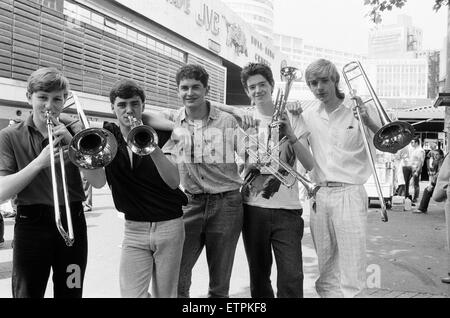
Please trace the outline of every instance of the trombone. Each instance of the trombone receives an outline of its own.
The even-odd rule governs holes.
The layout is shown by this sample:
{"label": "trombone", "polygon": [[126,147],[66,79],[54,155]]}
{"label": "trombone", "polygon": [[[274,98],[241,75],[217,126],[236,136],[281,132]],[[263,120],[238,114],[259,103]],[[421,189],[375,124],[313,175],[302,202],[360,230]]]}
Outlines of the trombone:
{"label": "trombone", "polygon": [[158,145],[158,136],[155,130],[149,126],[143,125],[142,121],[137,120],[134,116],[127,116],[131,124],[132,128],[128,135],[127,140],[127,145],[131,148],[132,152],[140,156],[145,156],[151,154],[155,149]]}
{"label": "trombone", "polygon": [[[279,126],[279,122],[282,116],[285,111],[285,107],[287,103],[289,93],[293,83],[298,77],[298,69],[294,67],[286,66],[281,69],[281,79],[287,82],[286,84],[284,92],[279,88],[275,102],[275,109],[270,123],[268,129],[268,133],[267,146],[265,147],[258,142],[258,138],[252,136],[239,127],[240,130],[249,143],[257,146],[263,155],[261,155],[257,148],[255,152],[249,148],[246,152],[251,160],[256,163],[256,166],[259,170],[264,167],[269,173],[273,175],[285,186],[289,188],[293,186],[297,181],[301,182],[307,191],[308,198],[314,197],[319,188],[319,186],[315,184],[302,175],[288,164],[272,153],[273,150],[286,141],[286,137],[282,138],[277,145],[270,147],[270,142],[272,138],[272,129]],[[277,167],[272,166],[272,162],[275,162]],[[286,170],[287,176],[282,172]],[[251,182],[251,179],[246,182]]]}
{"label": "trombone", "polygon": [[[117,143],[115,138],[110,132],[105,129],[97,128],[89,128],[89,124],[76,94],[72,92],[64,106],[63,111],[73,105],[76,106],[79,119],[82,123],[85,129],[77,133],[72,139],[69,145],[68,152],[70,161],[80,168],[91,170],[100,168],[109,164],[114,158],[117,152]],[[52,119],[51,112],[47,111],[45,115],[47,127],[50,151],[50,157],[55,221],[58,230],[65,242],[67,246],[72,246],[74,242],[74,236],[67,182],[65,170],[64,155],[63,147],[58,146],[59,157],[63,190],[67,225],[67,231],[63,228],[61,217],[58,193],[58,185],[56,177],[56,173],[55,160],[54,156],[55,152],[53,133],[54,124]]]}
{"label": "trombone", "polygon": [[[413,126],[406,122],[400,121],[396,121],[392,122],[382,106],[363,68],[359,61],[354,61],[345,65],[342,72],[350,93],[353,97],[356,93],[351,84],[352,81],[359,77],[363,78],[371,97],[367,100],[362,102],[363,105],[371,101],[374,103],[381,120],[382,126],[375,134],[373,141],[375,148],[383,152],[395,153],[410,143],[414,136],[415,131]],[[369,157],[372,171],[381,207],[381,215],[383,223],[388,221],[385,203],[372,154],[364,126],[361,119],[360,106],[355,99],[354,102],[360,130],[363,135],[364,146]],[[356,75],[349,77],[349,74],[356,71]]]}

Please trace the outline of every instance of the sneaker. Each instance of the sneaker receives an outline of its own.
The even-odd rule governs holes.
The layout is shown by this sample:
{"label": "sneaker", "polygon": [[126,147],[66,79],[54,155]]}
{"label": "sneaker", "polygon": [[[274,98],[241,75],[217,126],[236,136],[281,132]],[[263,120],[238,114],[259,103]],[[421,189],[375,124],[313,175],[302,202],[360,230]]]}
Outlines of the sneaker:
{"label": "sneaker", "polygon": [[416,213],[424,213],[426,212],[419,209],[416,209],[411,212]]}
{"label": "sneaker", "polygon": [[89,206],[84,206],[84,212],[88,212],[92,211],[92,208]]}

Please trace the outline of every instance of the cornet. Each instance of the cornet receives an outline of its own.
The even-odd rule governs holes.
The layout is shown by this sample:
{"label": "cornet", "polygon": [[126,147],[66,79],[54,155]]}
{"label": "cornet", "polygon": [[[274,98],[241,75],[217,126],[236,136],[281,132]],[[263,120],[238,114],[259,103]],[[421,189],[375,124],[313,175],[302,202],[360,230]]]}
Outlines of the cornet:
{"label": "cornet", "polygon": [[[115,138],[110,132],[105,129],[95,128],[89,128],[89,124],[76,94],[72,93],[63,109],[64,110],[72,105],[76,106],[79,119],[82,123],[85,129],[77,133],[72,139],[69,146],[69,160],[78,167],[91,170],[106,166],[113,160],[117,152],[117,143]],[[47,111],[46,116],[50,153],[52,184],[54,204],[54,212],[56,227],[68,246],[72,246],[74,242],[74,236],[67,183],[65,171],[64,156],[64,152],[62,147],[58,146],[59,157],[66,214],[67,228],[67,232],[63,227],[61,219],[58,191],[58,183],[56,177],[56,171],[54,154],[55,150],[53,144],[53,122],[51,113]]]}
{"label": "cornet", "polygon": [[142,121],[137,120],[134,116],[127,116],[132,126],[132,128],[128,135],[127,139],[127,143],[131,150],[136,154],[140,156],[145,156],[151,154],[155,149],[158,145],[158,136],[155,130],[148,126],[142,124]]}

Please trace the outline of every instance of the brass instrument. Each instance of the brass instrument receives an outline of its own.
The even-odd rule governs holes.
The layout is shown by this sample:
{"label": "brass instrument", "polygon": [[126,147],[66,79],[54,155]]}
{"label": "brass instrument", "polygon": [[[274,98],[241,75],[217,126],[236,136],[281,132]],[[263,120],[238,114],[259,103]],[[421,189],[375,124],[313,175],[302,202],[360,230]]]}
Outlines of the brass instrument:
{"label": "brass instrument", "polygon": [[155,130],[148,126],[142,124],[142,121],[138,121],[135,117],[131,116],[127,116],[132,126],[132,128],[128,135],[127,139],[127,143],[131,150],[136,154],[140,156],[145,156],[151,154],[155,149],[158,145],[158,136]]}
{"label": "brass instrument", "polygon": [[[117,152],[117,142],[114,136],[108,130],[100,128],[89,128],[89,124],[76,94],[72,92],[65,104],[63,111],[73,105],[76,106],[79,119],[85,129],[77,133],[72,139],[68,148],[68,152],[69,158],[73,164],[80,168],[91,170],[107,166],[114,158]],[[67,227],[67,232],[64,228],[61,221],[60,208],[58,194],[58,184],[56,178],[56,171],[54,154],[55,150],[53,144],[53,123],[51,114],[48,110],[46,113],[47,127],[50,151],[52,183],[56,225],[67,246],[72,246],[74,242],[74,237],[67,184],[64,161],[64,152],[62,147],[58,145],[58,150],[60,158],[60,164],[66,213]],[[76,122],[76,121],[69,124],[68,127]]]}
{"label": "brass instrument", "polygon": [[[394,154],[399,150],[408,145],[414,137],[415,129],[409,123],[402,121],[391,121],[391,120],[383,108],[360,62],[358,61],[354,61],[345,65],[343,69],[343,75],[346,81],[351,94],[354,91],[351,85],[351,81],[362,76],[369,92],[372,97],[362,103],[365,104],[372,101],[376,108],[380,117],[382,126],[376,133],[373,141],[376,148],[377,149],[383,152],[388,152]],[[358,73],[349,79],[348,74],[355,71],[359,71]]]}
{"label": "brass instrument", "polygon": [[[246,152],[251,160],[256,163],[256,166],[259,170],[263,167],[271,174],[275,176],[283,185],[289,188],[293,186],[297,181],[301,182],[307,191],[308,198],[313,198],[320,187],[302,175],[288,164],[283,161],[276,155],[275,155],[261,144],[258,144],[258,138],[250,135],[239,126],[240,131],[244,134],[244,138],[246,138],[250,144],[257,145],[263,156],[259,155],[258,149],[254,151],[248,148]],[[283,175],[279,168],[284,169],[287,173],[287,175]],[[278,165],[274,167],[270,162],[274,162]]]}
{"label": "brass instrument", "polygon": [[[351,81],[362,76],[370,94],[371,98],[361,103],[364,104],[373,101],[381,119],[382,127],[376,133],[373,141],[376,148],[380,151],[394,153],[408,145],[413,138],[415,130],[410,124],[400,121],[396,121],[392,122],[383,108],[362,66],[359,61],[354,61],[347,64],[343,67],[343,76],[349,89],[351,95],[355,96],[355,91],[351,85]],[[381,216],[383,223],[388,221],[385,203],[372,154],[370,148],[365,128],[361,119],[360,106],[356,100],[354,100],[356,112],[366,151],[370,159],[371,166],[374,179],[381,206]],[[357,74],[349,78],[349,73],[357,71]]]}
{"label": "brass instrument", "polygon": [[[244,135],[248,142],[254,145],[258,145],[260,152],[249,149],[248,148],[247,153],[250,159],[255,162],[258,169],[265,168],[269,173],[273,175],[286,187],[291,187],[298,181],[302,183],[306,190],[309,198],[314,197],[319,188],[319,186],[313,183],[288,164],[280,159],[278,155],[273,155],[272,150],[287,140],[284,136],[279,143],[271,148],[269,145],[271,138],[271,132],[274,127],[278,128],[282,116],[285,111],[285,107],[287,103],[289,93],[293,83],[299,76],[298,68],[286,66],[281,69],[281,78],[286,81],[286,84],[284,92],[280,89],[278,90],[275,105],[275,109],[272,118],[270,125],[269,123],[267,146],[265,147],[261,144],[258,143],[258,138],[250,135],[241,128],[239,129]],[[288,173],[285,175],[278,169],[281,168]],[[278,167],[275,167],[270,163],[275,162]]]}

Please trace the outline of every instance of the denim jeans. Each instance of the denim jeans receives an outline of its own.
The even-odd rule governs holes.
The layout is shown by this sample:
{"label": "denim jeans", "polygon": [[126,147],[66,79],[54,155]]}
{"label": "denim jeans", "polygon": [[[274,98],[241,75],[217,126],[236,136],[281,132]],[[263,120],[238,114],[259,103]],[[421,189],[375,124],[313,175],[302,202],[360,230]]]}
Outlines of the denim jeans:
{"label": "denim jeans", "polygon": [[301,216],[302,210],[273,209],[244,205],[243,240],[250,271],[250,289],[252,298],[273,298],[274,294],[270,279],[273,260],[272,257],[272,248],[277,266],[277,297],[282,298],[303,298],[303,278],[301,241],[303,236],[304,222]]}
{"label": "denim jeans", "polygon": [[[71,213],[75,240],[72,246],[68,247],[57,229],[54,218],[54,207],[42,205],[18,206],[14,230],[13,266],[12,275],[12,293],[14,298],[43,298],[51,268],[53,272],[54,298],[82,298],[84,276],[87,262],[87,228],[81,202],[71,203]],[[61,219],[63,225],[67,232],[65,208],[61,205]]]}
{"label": "denim jeans", "polygon": [[[125,225],[125,230],[121,256],[120,269],[120,284],[121,296],[125,298],[147,298],[151,296],[155,298],[176,298],[179,274],[183,245],[185,235],[182,217],[171,220],[156,222],[138,222],[126,220]],[[152,296],[148,292],[152,280]]]}
{"label": "denim jeans", "polygon": [[191,283],[192,270],[204,247],[206,248],[206,255],[209,272],[209,286],[208,297],[215,298],[224,298],[229,297],[229,288],[236,247],[242,227],[243,217],[242,196],[238,190],[215,194],[188,195],[189,201],[188,205],[183,207],[186,236],[183,251],[178,290],[178,297],[189,297],[189,291]]}

